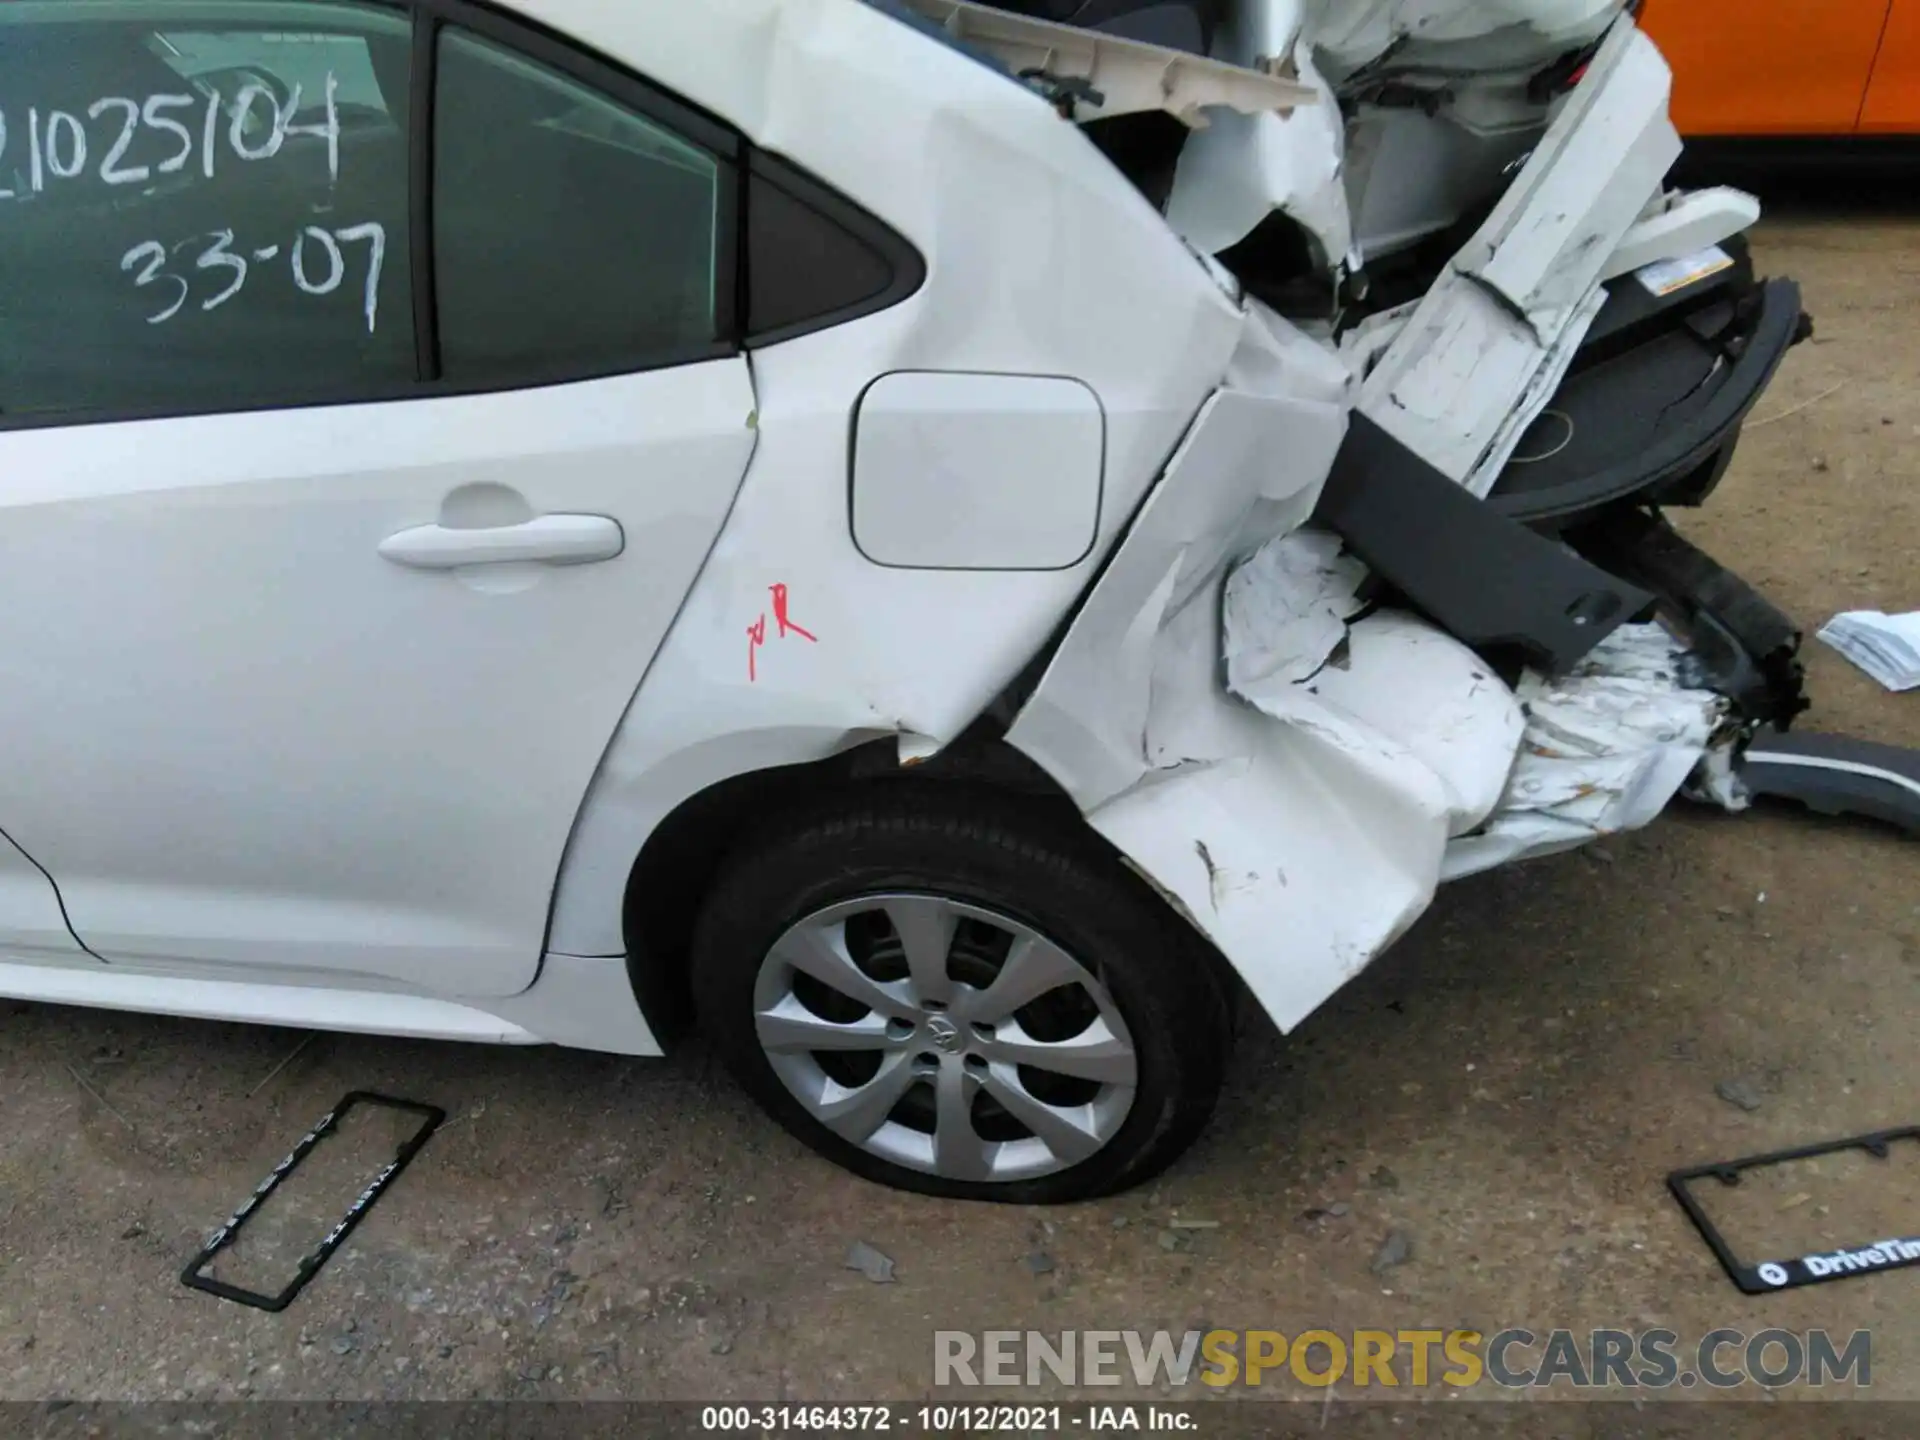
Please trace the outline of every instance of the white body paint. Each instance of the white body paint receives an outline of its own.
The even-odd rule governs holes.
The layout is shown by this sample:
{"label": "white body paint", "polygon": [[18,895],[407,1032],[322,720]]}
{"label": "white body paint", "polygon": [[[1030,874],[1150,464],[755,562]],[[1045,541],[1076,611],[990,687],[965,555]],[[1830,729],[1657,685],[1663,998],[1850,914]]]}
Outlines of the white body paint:
{"label": "white body paint", "polygon": [[[0,689],[0,732],[10,737],[0,807],[8,834],[54,876],[76,934],[102,960],[205,979],[412,987],[456,997],[512,997],[535,982],[558,857],[603,749],[725,517],[754,449],[748,364],[739,358],[516,394],[22,430],[0,434],[0,534],[35,561],[0,574],[0,647],[11,681]],[[478,565],[517,525],[575,512],[619,524],[625,547],[603,565],[546,564],[580,557],[570,532],[512,564]],[[388,538],[434,523],[468,538],[467,565],[424,569],[381,556]],[[636,486],[633,476],[665,473],[672,486]],[[81,572],[115,581],[72,587]]]}
{"label": "white body paint", "polygon": [[[636,855],[675,808],[721,781],[887,739],[919,758],[958,738],[1075,617],[1006,738],[1047,769],[1101,831],[1212,938],[1280,1025],[1293,1026],[1414,921],[1468,838],[1500,808],[1520,741],[1521,703],[1456,643],[1413,618],[1305,608],[1312,633],[1289,635],[1289,597],[1244,595],[1238,622],[1268,663],[1222,685],[1222,595],[1234,566],[1307,520],[1357,402],[1462,480],[1540,388],[1628,233],[1649,260],[1698,248],[1734,209],[1708,207],[1660,230],[1648,211],[1671,148],[1663,65],[1628,25],[1484,233],[1397,335],[1364,388],[1339,352],[1235,294],[1208,260],[1278,208],[1307,226],[1334,267],[1358,247],[1332,85],[1410,28],[1504,74],[1605,30],[1609,0],[1456,0],[1346,7],[1243,0],[1228,61],[1283,58],[1320,102],[1243,116],[1235,106],[1271,86],[1234,82],[1182,167],[1170,227],[1080,133],[1033,93],[858,0],[711,0],[694,5],[515,0],[528,18],[634,67],[892,224],[927,260],[926,284],[893,308],[729,360],[509,394],[0,433],[0,535],[20,561],[0,569],[0,732],[7,735],[0,842],[0,993],[70,1003],[415,1035],[657,1052],[627,980],[622,907]],[[383,239],[344,215],[300,236],[238,236],[214,263],[279,264],[315,294],[359,281],[363,240],[372,331]],[[221,163],[219,108],[156,95],[100,102],[92,150],[128,114],[185,142],[174,168]],[[29,186],[95,183],[50,172],[44,117],[9,96],[10,138],[31,141]],[[1033,424],[1041,463],[967,427],[967,409]],[[920,534],[911,517],[941,465],[968,499]],[[276,109],[272,138],[228,147],[267,165],[291,118]],[[886,411],[855,453],[864,393]],[[1020,488],[1052,485],[1030,514],[1013,514]],[[1496,349],[1499,363],[1465,365],[1459,346]],[[217,303],[246,304],[244,268]],[[1319,668],[1344,637],[1348,669]],[[1375,164],[1364,191],[1397,182]]]}
{"label": "white body paint", "polygon": [[1067,569],[1088,557],[1099,529],[1106,427],[1098,396],[1081,382],[1052,377],[900,372],[877,379],[858,402],[852,473],[852,525],[860,552],[877,564],[905,568],[1022,570]]}

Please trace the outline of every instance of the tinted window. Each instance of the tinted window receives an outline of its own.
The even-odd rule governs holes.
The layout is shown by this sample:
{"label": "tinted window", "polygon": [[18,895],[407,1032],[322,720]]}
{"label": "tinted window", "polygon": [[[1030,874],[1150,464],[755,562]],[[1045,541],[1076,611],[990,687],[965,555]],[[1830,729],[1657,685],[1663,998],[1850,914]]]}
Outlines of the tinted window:
{"label": "tinted window", "polygon": [[893,269],[881,254],[767,178],[756,174],[751,181],[748,236],[748,331],[755,337],[775,334],[814,319],[847,310],[885,291],[893,282]]}
{"label": "tinted window", "polygon": [[407,227],[407,87],[411,25],[397,8],[345,3],[63,4],[22,0],[0,6],[0,379],[0,413],[208,409],[273,398],[312,398],[390,388],[415,377]]}
{"label": "tinted window", "polygon": [[719,228],[726,168],[709,152],[579,82],[459,30],[441,33],[435,115],[434,235],[442,372],[452,382],[535,380],[668,364],[707,353],[719,338]]}
{"label": "tinted window", "polygon": [[888,227],[786,163],[758,153],[752,159],[746,226],[746,340],[749,345],[770,344],[819,327],[837,324],[890,305],[916,290],[924,278],[924,263],[914,248]]}

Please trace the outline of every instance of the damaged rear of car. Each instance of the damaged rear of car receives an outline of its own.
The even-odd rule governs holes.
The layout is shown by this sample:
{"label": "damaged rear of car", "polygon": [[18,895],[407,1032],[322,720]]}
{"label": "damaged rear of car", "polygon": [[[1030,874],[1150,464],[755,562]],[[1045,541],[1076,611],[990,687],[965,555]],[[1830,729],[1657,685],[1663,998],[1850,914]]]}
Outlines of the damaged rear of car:
{"label": "damaged rear of car", "polygon": [[[986,176],[1017,133],[1072,193],[1008,183],[891,216],[927,257],[926,281],[857,401],[850,436],[820,375],[761,361],[760,446],[785,446],[786,402],[813,387],[818,445],[847,445],[848,510],[823,518],[748,484],[582,811],[555,911],[556,950],[630,836],[652,837],[627,891],[629,955],[676,926],[647,888],[713,882],[690,934],[694,998],[738,1075],[797,1136],[865,1175],[935,1193],[1025,1201],[1063,1200],[1135,1183],[1171,1161],[1199,1130],[1221,1081],[1228,992],[1239,983],[1283,1032],[1297,1025],[1412,925],[1443,881],[1647,824],[1682,793],[1741,808],[1738,756],[1762,727],[1784,728],[1804,706],[1793,623],[1671,527],[1663,510],[1705,502],[1725,475],[1744,419],[1808,324],[1792,282],[1758,277],[1745,239],[1759,206],[1736,190],[1671,191],[1670,72],[1621,0],[865,0],[952,65],[941,124],[900,119],[935,168]],[[934,624],[945,664],[907,666],[876,637],[837,674],[760,669],[737,726],[763,766],[833,765],[834,786],[793,778],[774,822],[742,839],[699,785],[737,786],[743,765],[669,697],[712,681],[704,643],[730,634],[769,557],[827,552],[815,523],[850,525],[863,563],[806,592],[840,634],[866,601]],[[1042,99],[1083,154],[1036,130],[947,127],[982,77]],[[702,860],[689,806],[727,834],[725,858]],[[854,53],[795,22],[793,53]],[[1125,176],[1140,204],[1118,202],[1096,170]],[[990,343],[1004,321],[1025,351]]]}
{"label": "damaged rear of car", "polygon": [[[655,1055],[687,1004],[745,1086],[793,1135],[865,1176],[950,1196],[1060,1202],[1138,1183],[1183,1152],[1215,1104],[1241,998],[1290,1030],[1404,933],[1445,880],[1648,823],[1680,793],[1740,806],[1743,773],[1830,775],[1847,804],[1910,786],[1892,759],[1748,743],[1803,708],[1795,626],[1664,518],[1716,491],[1751,408],[1807,324],[1793,283],[1757,275],[1745,237],[1758,206],[1735,190],[1671,191],[1670,73],[1625,0],[504,0],[500,4],[4,6],[18,168],[0,188],[25,274],[0,431],[14,587],[0,713],[14,755],[0,844],[0,994],[234,1020]],[[310,336],[327,365],[255,366],[281,332]],[[198,167],[159,107],[206,99]]]}
{"label": "damaged rear of car", "polygon": [[[1663,183],[1681,148],[1667,113],[1671,76],[1625,5],[1568,0],[1332,5],[1253,0],[1234,6],[1134,7],[1135,17],[1185,10],[1233,62],[1310,86],[1314,101],[1288,112],[1223,110],[1178,141],[1175,165],[1136,173],[1178,231],[1232,274],[1246,303],[1243,346],[1006,735],[1069,791],[1098,830],[1219,948],[1280,1028],[1293,1027],[1409,926],[1444,880],[1648,824],[1684,789],[1739,808],[1734,759],[1760,725],[1785,726],[1803,706],[1794,626],[1740,580],[1682,540],[1660,511],[1706,500],[1727,469],[1744,418],[1807,323],[1791,281],[1756,279],[1744,237],[1759,208],[1739,192],[1673,193]],[[1085,111],[1100,79],[1063,46],[1059,72],[1027,68],[1095,131],[1128,123]],[[1014,53],[971,6],[927,0],[953,33]],[[1155,152],[1136,131],[1103,145],[1121,164]],[[1302,412],[1316,402],[1341,406],[1338,442]]]}

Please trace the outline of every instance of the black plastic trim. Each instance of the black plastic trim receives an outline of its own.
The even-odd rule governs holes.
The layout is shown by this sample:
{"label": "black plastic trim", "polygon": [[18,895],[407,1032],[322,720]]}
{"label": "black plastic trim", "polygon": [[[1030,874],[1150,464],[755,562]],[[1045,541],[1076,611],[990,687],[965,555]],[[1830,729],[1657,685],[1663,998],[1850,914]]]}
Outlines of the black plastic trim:
{"label": "black plastic trim", "polygon": [[[890,283],[869,297],[777,327],[745,334],[747,348],[761,348],[849,322],[890,308],[917,293],[926,281],[927,265],[919,250],[891,226],[791,162],[756,147],[749,147],[746,169],[749,176],[770,184],[874,252],[892,271]],[[748,242],[753,216],[747,206],[741,231],[743,276],[750,251]],[[742,299],[743,324],[751,322]],[[743,281],[743,296],[750,286]]]}
{"label": "black plastic trim", "polygon": [[1660,598],[1664,613],[1689,642],[1690,664],[1697,672],[1687,682],[1701,684],[1733,700],[1744,720],[1785,729],[1810,706],[1804,692],[1804,668],[1799,658],[1802,635],[1794,621],[1744,580],[1685,539],[1660,515],[1620,504],[1594,522],[1566,532],[1569,543],[1609,571],[1646,588]]}
{"label": "black plastic trim", "polygon": [[[368,1211],[413,1160],[446,1118],[446,1112],[438,1106],[395,1098],[368,1091],[350,1091],[296,1145],[187,1264],[180,1277],[183,1284],[227,1300],[272,1313],[284,1311],[353,1232]],[[298,1263],[294,1276],[278,1293],[259,1292],[216,1279],[204,1272],[218,1255],[236,1240],[243,1226],[294,1169],[328,1138],[337,1133],[342,1116],[362,1105],[399,1111],[419,1117],[419,1127],[397,1147],[393,1158],[358,1195],[345,1214]]]}
{"label": "black plastic trim", "polygon": [[1920,750],[1825,734],[1805,733],[1786,735],[1763,733],[1747,748],[1738,768],[1742,781],[1755,796],[1794,801],[1820,814],[1861,816],[1890,824],[1920,838]]}
{"label": "black plastic trim", "polygon": [[1728,301],[1753,303],[1751,298],[1758,289],[1749,239],[1745,234],[1723,241],[1720,247],[1734,259],[1733,266],[1660,297],[1640,285],[1617,282],[1610,284],[1607,299],[1584,338],[1569,370],[1569,377],[1628,354],[1677,327],[1685,326],[1692,316]]}
{"label": "black plastic trim", "polygon": [[437,382],[441,377],[438,330],[438,307],[433,194],[435,139],[435,96],[437,88],[439,19],[421,7],[413,12],[413,52],[410,58],[408,210],[416,374],[422,385]]}
{"label": "black plastic trim", "polygon": [[1799,286],[1790,280],[1772,280],[1762,286],[1759,316],[1745,348],[1718,392],[1692,420],[1633,461],[1552,489],[1492,495],[1485,503],[1500,514],[1523,523],[1538,523],[1589,512],[1609,503],[1644,494],[1668,480],[1687,475],[1710,463],[1764,392],[1799,333],[1803,315]]}
{"label": "black plastic trim", "polygon": [[1920,1254],[1904,1253],[1920,1249],[1920,1235],[1891,1237],[1898,1251],[1886,1250],[1886,1237],[1856,1246],[1844,1246],[1835,1254],[1847,1256],[1846,1262],[1816,1269],[1808,1259],[1827,1260],[1825,1254],[1790,1256],[1748,1264],[1737,1255],[1693,1193],[1693,1183],[1711,1179],[1726,1187],[1737,1186],[1744,1172],[1858,1150],[1886,1162],[1895,1143],[1920,1142],[1920,1127],[1906,1127],[1670,1172],[1668,1188],[1734,1284],[1745,1295],[1759,1295],[1920,1264]]}
{"label": "black plastic trim", "polygon": [[1368,417],[1356,414],[1321,495],[1314,519],[1342,536],[1361,559],[1439,626],[1475,649],[1517,650],[1552,673],[1562,673],[1587,655],[1608,633],[1652,608],[1654,596],[1605,573],[1563,546],[1495,510],[1400,443]]}

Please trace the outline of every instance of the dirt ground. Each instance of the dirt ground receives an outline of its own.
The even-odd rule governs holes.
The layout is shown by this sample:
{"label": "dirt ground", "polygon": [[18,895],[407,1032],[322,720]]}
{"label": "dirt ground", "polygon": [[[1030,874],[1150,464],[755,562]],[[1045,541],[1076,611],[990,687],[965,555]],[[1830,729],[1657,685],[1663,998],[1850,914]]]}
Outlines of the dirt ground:
{"label": "dirt ground", "polygon": [[[1752,1299],[1736,1294],[1664,1190],[1670,1168],[1920,1121],[1920,845],[1886,831],[1777,812],[1738,818],[1691,811],[1590,852],[1476,879],[1446,891],[1410,937],[1287,1040],[1256,1026],[1240,1045],[1227,1099],[1205,1140],[1160,1184],[1107,1202],[1046,1212],[940,1203],[875,1189],[816,1160],[756,1114],[699,1049],[662,1062],[330,1036],[0,1003],[0,1399],[467,1398],[906,1399],[930,1393],[935,1328],[1587,1329],[1872,1329],[1874,1396],[1920,1401],[1920,1269]],[[1759,245],[1765,268],[1802,279],[1820,334],[1790,357],[1714,506],[1684,526],[1812,627],[1841,608],[1920,608],[1920,219],[1826,208],[1778,213]],[[303,1296],[279,1316],[184,1289],[177,1273],[205,1236],[339,1096],[356,1087],[435,1102],[453,1117]],[[1749,1233],[1808,1245],[1920,1231],[1920,1156],[1903,1165],[1840,1164],[1747,1192]],[[1816,727],[1920,746],[1920,695],[1888,696],[1821,647],[1810,647]],[[894,1259],[895,1283],[875,1285],[842,1263],[856,1240]],[[1392,1231],[1410,1240],[1410,1259],[1380,1274],[1370,1264]],[[344,1205],[333,1192],[310,1199],[308,1240]]]}

